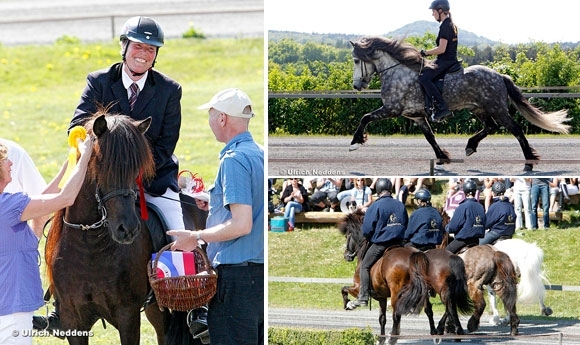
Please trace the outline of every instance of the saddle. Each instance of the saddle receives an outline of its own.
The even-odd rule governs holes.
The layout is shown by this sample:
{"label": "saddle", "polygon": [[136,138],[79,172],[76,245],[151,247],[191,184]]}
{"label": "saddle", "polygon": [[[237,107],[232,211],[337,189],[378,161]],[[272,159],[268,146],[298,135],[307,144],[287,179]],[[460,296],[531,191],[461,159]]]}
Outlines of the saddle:
{"label": "saddle", "polygon": [[512,236],[508,236],[504,235],[502,237],[501,235],[498,239],[491,243],[491,245],[495,245],[498,242],[505,240],[512,239]]}
{"label": "saddle", "polygon": [[456,254],[457,255],[463,254],[463,253],[469,249],[478,245],[479,244],[467,244],[467,245],[461,248]]}
{"label": "saddle", "polygon": [[[441,94],[443,94],[444,81],[447,75],[451,74],[455,74],[460,72],[463,73],[462,60],[459,60],[449,68],[441,77],[434,81],[434,84]],[[423,92],[425,101],[425,110],[427,114],[434,114],[436,110],[436,104],[434,103],[433,98],[428,95],[423,88],[421,88]]]}
{"label": "saddle", "polygon": [[158,252],[166,245],[172,241],[170,237],[166,235],[166,231],[169,230],[168,228],[166,219],[157,206],[147,203],[148,219],[145,221],[148,227],[150,234],[152,242],[154,252]]}

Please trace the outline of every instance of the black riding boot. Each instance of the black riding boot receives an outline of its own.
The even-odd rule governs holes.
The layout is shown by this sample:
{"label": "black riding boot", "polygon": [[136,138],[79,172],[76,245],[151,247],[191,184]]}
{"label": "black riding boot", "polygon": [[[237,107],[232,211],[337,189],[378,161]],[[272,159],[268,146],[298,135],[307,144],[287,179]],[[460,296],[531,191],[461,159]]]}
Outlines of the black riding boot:
{"label": "black riding boot", "polygon": [[[432,74],[434,74],[429,70],[423,73],[420,77],[419,80],[428,100],[430,100],[433,105],[435,110],[435,114],[429,114],[429,111],[427,109],[427,115],[432,121],[436,122],[440,122],[444,118],[453,114],[449,109],[440,92],[433,82],[431,78],[433,78]],[[426,109],[428,108],[426,105]]]}
{"label": "black riding boot", "polygon": [[47,316],[41,316],[33,315],[33,329],[41,331],[49,331],[53,335],[61,339],[65,339],[65,336],[60,334],[61,328],[61,324],[59,316],[59,304],[57,300],[54,303],[55,310]]}
{"label": "black riding boot", "polygon": [[436,106],[436,110],[437,109],[435,113],[431,115],[431,120],[434,122],[439,122],[443,120],[444,118],[452,115],[452,113],[449,109],[444,101],[440,102],[442,103],[437,102],[435,106]]}

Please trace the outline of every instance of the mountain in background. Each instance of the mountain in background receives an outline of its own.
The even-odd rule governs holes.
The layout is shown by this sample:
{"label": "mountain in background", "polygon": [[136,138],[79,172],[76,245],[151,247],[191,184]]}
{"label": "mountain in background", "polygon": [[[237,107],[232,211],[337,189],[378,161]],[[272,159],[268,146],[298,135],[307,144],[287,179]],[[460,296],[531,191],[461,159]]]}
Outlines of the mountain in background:
{"label": "mountain in background", "polygon": [[[284,31],[268,31],[268,39],[278,41],[284,38],[290,38],[302,44],[309,41],[340,47],[345,47],[350,48],[348,41],[357,39],[365,35],[361,35],[338,33],[327,34]],[[400,38],[415,36],[423,37],[425,33],[430,32],[437,36],[439,23],[430,21],[417,21],[406,25],[398,29],[384,34],[385,37]],[[502,43],[489,39],[466,30],[462,30],[459,26],[459,44],[471,48],[476,47],[482,50],[488,47],[494,48]],[[558,42],[561,48],[566,49],[575,49],[580,43],[580,42]]]}
{"label": "mountain in background", "polygon": [[[426,21],[417,21],[410,24],[408,24],[394,31],[388,33],[384,36],[396,38],[415,36],[423,37],[425,33],[430,32],[437,36],[440,24],[436,22]],[[479,36],[469,31],[463,30],[459,27],[458,35],[460,44],[464,46],[472,47],[475,46],[493,46],[500,43],[481,36]]]}
{"label": "mountain in background", "polygon": [[[300,43],[304,43],[308,41],[313,41],[319,43],[333,45],[347,45],[349,40],[360,38],[363,35],[359,35],[339,33],[326,34],[297,32],[289,31],[268,31],[268,39],[277,41],[284,38],[290,38]],[[437,36],[439,23],[426,21],[417,21],[406,25],[394,31],[384,34],[385,37],[399,38],[415,36],[423,37],[425,33],[430,32]],[[468,47],[479,46],[494,46],[500,43],[459,28],[459,36],[460,44]]]}

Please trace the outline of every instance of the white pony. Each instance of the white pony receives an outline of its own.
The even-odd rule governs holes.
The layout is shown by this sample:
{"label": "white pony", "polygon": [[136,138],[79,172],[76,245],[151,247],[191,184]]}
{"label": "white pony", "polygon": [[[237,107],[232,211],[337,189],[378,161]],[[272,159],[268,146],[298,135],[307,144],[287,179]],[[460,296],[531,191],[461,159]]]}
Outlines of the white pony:
{"label": "white pony", "polygon": [[[498,241],[494,244],[494,248],[507,254],[510,258],[515,267],[520,279],[517,286],[518,294],[518,303],[528,304],[539,302],[541,310],[541,314],[547,316],[551,315],[553,311],[550,307],[545,306],[544,301],[546,292],[544,283],[549,284],[543,265],[543,250],[534,243],[529,243],[519,239],[509,239]],[[488,292],[493,315],[490,324],[495,325],[506,323],[508,320],[499,318],[499,313],[496,307],[496,299],[495,294],[488,288]]]}

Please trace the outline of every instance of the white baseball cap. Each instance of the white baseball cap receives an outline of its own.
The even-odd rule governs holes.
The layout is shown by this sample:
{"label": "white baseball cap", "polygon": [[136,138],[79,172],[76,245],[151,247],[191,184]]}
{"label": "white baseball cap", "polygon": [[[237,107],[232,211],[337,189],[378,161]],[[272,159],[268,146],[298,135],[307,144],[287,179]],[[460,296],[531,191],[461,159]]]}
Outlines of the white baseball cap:
{"label": "white baseball cap", "polygon": [[221,91],[214,95],[210,101],[198,107],[200,110],[213,108],[230,116],[245,118],[252,118],[254,115],[251,105],[251,101],[246,93],[236,88],[230,88]]}

